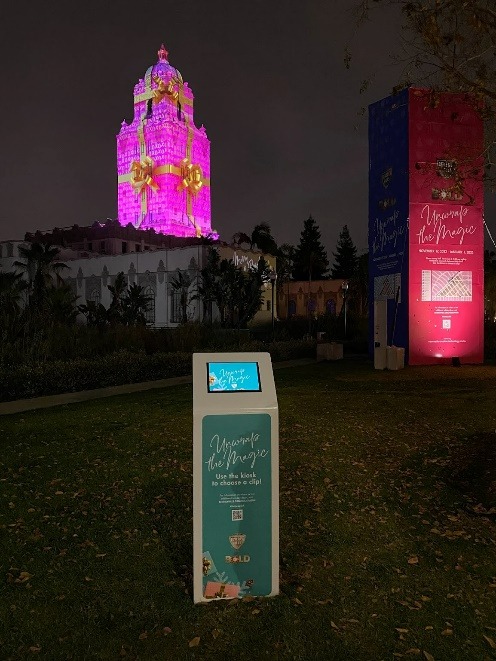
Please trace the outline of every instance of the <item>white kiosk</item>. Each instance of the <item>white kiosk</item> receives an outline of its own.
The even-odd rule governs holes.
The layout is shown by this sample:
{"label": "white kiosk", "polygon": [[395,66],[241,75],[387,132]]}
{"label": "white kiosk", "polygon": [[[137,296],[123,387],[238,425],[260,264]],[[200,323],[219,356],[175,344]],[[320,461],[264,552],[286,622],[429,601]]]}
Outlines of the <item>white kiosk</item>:
{"label": "white kiosk", "polygon": [[193,575],[195,603],[249,596],[273,596],[279,593],[279,522],[278,407],[270,355],[266,353],[241,352],[237,353],[198,353],[193,355]]}

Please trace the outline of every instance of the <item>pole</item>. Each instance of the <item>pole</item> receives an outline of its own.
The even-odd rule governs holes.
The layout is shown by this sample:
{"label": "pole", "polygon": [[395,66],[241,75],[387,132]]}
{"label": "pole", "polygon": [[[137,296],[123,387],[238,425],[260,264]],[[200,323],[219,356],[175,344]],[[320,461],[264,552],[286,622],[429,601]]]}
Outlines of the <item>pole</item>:
{"label": "pole", "polygon": [[275,326],[274,305],[274,290],[275,278],[272,277],[271,280],[272,285],[271,298],[271,302],[272,324],[272,340],[274,343],[275,337]]}
{"label": "pole", "polygon": [[344,337],[346,340],[347,330],[347,304],[346,293],[345,291],[344,302]]}

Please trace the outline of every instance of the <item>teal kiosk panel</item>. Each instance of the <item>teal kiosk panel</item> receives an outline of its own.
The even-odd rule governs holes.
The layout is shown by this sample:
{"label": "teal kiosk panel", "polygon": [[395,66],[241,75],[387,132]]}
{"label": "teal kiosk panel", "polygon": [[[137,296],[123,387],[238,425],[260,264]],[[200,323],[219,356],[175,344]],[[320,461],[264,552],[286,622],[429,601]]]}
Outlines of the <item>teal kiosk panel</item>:
{"label": "teal kiosk panel", "polygon": [[270,355],[266,353],[201,353],[193,355],[193,572],[195,603],[252,596],[272,596],[279,593],[279,525],[278,408]]}

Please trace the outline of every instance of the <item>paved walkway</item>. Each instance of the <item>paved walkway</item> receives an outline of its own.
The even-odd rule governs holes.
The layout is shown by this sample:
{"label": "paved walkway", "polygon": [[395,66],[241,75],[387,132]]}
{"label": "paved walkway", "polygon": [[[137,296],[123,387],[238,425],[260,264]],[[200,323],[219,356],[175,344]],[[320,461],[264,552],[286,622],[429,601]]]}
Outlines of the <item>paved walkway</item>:
{"label": "paved walkway", "polygon": [[[142,382],[76,392],[60,394],[0,403],[0,415],[20,413],[31,410],[39,409],[109,397],[174,386],[191,383],[192,375],[166,379]],[[274,369],[278,369],[315,363],[315,359],[296,359],[272,364]]]}

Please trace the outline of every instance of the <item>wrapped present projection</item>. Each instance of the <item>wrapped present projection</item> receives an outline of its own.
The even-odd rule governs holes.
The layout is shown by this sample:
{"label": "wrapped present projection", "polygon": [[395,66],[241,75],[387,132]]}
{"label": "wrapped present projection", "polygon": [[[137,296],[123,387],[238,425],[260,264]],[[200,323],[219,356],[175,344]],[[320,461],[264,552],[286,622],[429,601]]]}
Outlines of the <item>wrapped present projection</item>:
{"label": "wrapped present projection", "polygon": [[159,232],[182,237],[211,235],[210,174],[210,143],[204,127],[196,128],[193,119],[193,93],[177,69],[168,62],[168,53],[163,45],[158,52],[158,62],[147,70],[145,76],[134,88],[134,116],[131,123],[123,122],[117,140],[118,190],[118,216],[120,224],[132,223],[135,227],[145,229],[153,228]]}
{"label": "wrapped present projection", "polygon": [[[405,347],[409,364],[433,364],[458,358],[463,362],[480,363],[483,359],[483,163],[483,132],[480,108],[476,100],[465,94],[436,93],[427,89],[410,88],[369,106],[370,169],[369,174],[369,226],[370,328],[371,348],[380,336],[387,338],[387,344]],[[384,334],[377,333],[377,310],[383,310]]]}

